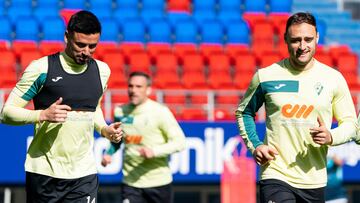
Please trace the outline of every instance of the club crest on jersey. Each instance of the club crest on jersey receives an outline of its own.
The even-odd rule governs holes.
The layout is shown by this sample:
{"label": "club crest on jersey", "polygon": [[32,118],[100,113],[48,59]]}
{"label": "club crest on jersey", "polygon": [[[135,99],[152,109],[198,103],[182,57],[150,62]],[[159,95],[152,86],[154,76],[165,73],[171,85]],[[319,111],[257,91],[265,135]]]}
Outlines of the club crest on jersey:
{"label": "club crest on jersey", "polygon": [[320,95],[324,87],[323,86],[320,82],[317,82],[314,87],[317,94],[318,95]]}

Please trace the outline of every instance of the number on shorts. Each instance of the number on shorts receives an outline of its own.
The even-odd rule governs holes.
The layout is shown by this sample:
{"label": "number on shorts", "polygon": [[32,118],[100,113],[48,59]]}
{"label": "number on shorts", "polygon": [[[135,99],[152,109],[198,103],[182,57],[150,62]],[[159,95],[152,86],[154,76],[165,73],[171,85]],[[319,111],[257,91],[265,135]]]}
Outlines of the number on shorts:
{"label": "number on shorts", "polygon": [[90,196],[87,196],[87,203],[96,203],[96,199],[95,201],[96,198],[92,198],[94,199],[90,202],[91,198]]}

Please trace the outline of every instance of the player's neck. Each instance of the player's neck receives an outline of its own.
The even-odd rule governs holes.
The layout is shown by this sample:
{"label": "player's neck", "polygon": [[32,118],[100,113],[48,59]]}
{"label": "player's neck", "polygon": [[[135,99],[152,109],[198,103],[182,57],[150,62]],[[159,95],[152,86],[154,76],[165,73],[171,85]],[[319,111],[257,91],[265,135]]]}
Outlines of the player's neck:
{"label": "player's neck", "polygon": [[290,59],[289,60],[291,66],[294,70],[302,72],[300,71],[306,71],[311,69],[314,65],[314,58],[312,58],[309,62],[303,65],[304,64],[299,64]]}

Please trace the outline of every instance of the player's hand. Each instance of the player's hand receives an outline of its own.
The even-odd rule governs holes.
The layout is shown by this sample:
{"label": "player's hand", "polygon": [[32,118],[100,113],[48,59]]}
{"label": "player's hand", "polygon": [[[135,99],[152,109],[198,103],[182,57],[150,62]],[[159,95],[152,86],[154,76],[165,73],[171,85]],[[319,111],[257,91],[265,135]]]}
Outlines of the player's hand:
{"label": "player's hand", "polygon": [[332,143],[332,136],[329,130],[327,130],[327,129],[324,122],[318,116],[317,121],[320,127],[316,127],[310,128],[310,133],[314,142],[321,145],[328,145]]}
{"label": "player's hand", "polygon": [[152,149],[145,147],[141,147],[143,148],[139,148],[139,150],[138,150],[140,154],[140,156],[141,156],[148,159],[151,158],[155,157],[154,156],[154,153]]}
{"label": "player's hand", "polygon": [[110,126],[105,126],[101,131],[101,135],[110,140],[111,142],[118,143],[120,142],[122,138],[124,133],[121,127],[121,122],[116,122],[109,125]]}
{"label": "player's hand", "polygon": [[109,164],[111,164],[112,160],[112,156],[107,154],[104,154],[102,158],[101,165],[105,167]]}
{"label": "player's hand", "polygon": [[261,145],[257,147],[256,148],[253,154],[255,160],[258,165],[264,165],[268,163],[269,161],[274,160],[276,155],[278,155],[278,151],[276,149],[271,147],[267,145]]}
{"label": "player's hand", "polygon": [[71,107],[67,105],[61,104],[63,100],[63,99],[61,96],[60,98],[46,109],[41,111],[39,121],[41,122],[46,121],[54,123],[64,123],[66,120],[68,111],[71,111]]}

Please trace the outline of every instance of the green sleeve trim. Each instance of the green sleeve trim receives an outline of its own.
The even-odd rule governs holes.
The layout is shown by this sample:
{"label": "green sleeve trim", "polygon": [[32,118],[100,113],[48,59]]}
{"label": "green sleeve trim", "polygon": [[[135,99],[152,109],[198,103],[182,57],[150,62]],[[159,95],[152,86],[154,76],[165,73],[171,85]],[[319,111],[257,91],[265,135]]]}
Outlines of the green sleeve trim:
{"label": "green sleeve trim", "polygon": [[265,101],[264,95],[262,90],[261,85],[259,85],[256,90],[243,112],[243,120],[245,127],[246,134],[248,135],[248,138],[254,147],[255,148],[260,145],[263,144],[260,140],[258,135],[256,131],[256,127],[255,120],[256,113]]}
{"label": "green sleeve trim", "polygon": [[116,143],[111,142],[111,144],[109,148],[106,152],[106,154],[111,155],[115,154],[118,149],[119,149],[122,142]]}
{"label": "green sleeve trim", "polygon": [[29,101],[34,97],[36,96],[41,89],[42,87],[45,83],[47,75],[46,73],[41,73],[31,86],[27,92],[22,96],[22,100],[23,99],[27,101]]}
{"label": "green sleeve trim", "polygon": [[120,116],[116,116],[115,114],[114,118],[114,122],[120,122],[121,121],[121,117]]}

